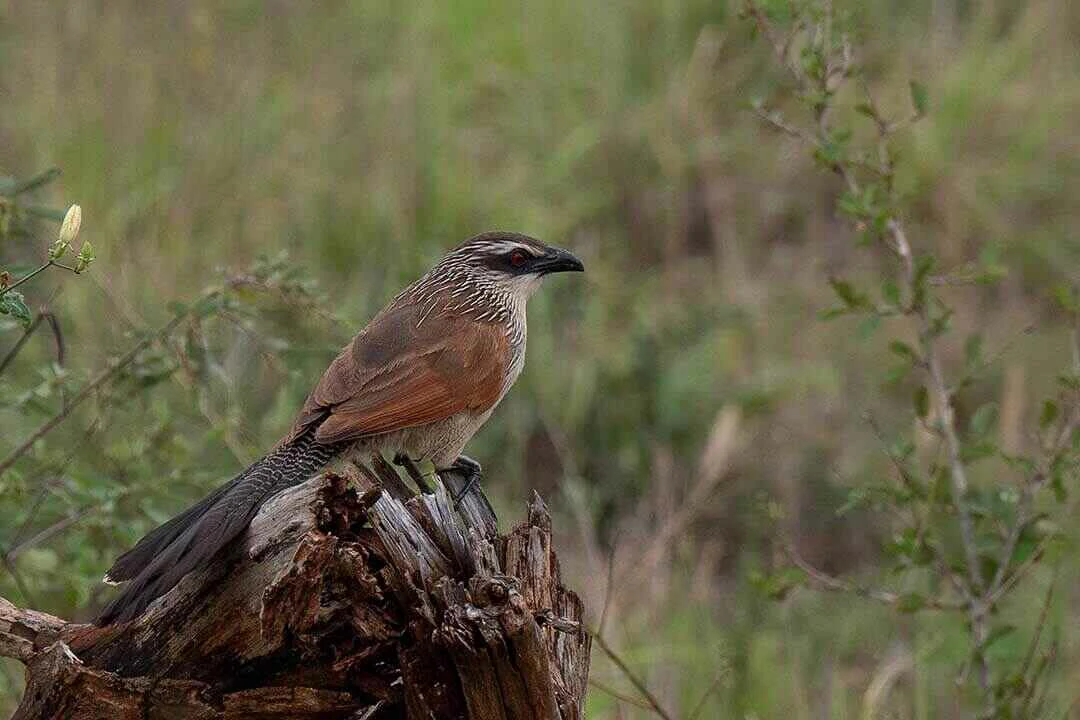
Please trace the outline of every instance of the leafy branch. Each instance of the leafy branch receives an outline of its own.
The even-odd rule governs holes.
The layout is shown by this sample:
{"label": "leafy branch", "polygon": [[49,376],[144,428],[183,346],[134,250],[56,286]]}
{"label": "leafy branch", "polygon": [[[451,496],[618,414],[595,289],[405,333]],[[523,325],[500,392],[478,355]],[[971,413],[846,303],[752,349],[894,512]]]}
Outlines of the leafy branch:
{"label": "leafy branch", "polygon": [[[204,323],[214,317],[234,322],[246,303],[254,294],[275,296],[286,305],[328,318],[332,317],[313,284],[287,256],[283,254],[272,258],[260,258],[244,271],[228,274],[189,303],[169,302],[170,318],[155,330],[143,333],[138,341],[122,354],[111,360],[80,388],[74,390],[54,412],[0,461],[0,481],[18,477],[17,464],[43,447],[42,441],[75,415],[75,411],[93,398],[99,411],[116,409],[129,400],[141,397],[147,387],[181,370],[196,376],[204,349],[191,347],[192,341],[197,343]],[[32,529],[33,522],[48,495],[55,493],[71,482],[60,477],[84,442],[99,432],[102,422],[100,413],[90,424],[82,440],[69,445],[62,460],[42,466],[34,475],[36,482],[23,483],[35,488],[35,496],[22,523],[0,548],[0,562],[13,580],[19,592],[30,602],[34,601],[29,585],[21,576],[16,560],[30,549],[48,540],[101,511],[102,507],[127,494],[131,488],[123,487],[81,498],[40,529]],[[39,315],[4,359],[9,364],[34,329],[48,322],[45,315]],[[44,479],[46,474],[55,475],[55,479]]]}
{"label": "leafy branch", "polygon": [[[840,304],[822,314],[826,319],[846,315],[907,319],[913,328],[914,343],[894,339],[889,349],[902,360],[896,378],[914,372],[921,378],[913,395],[913,411],[920,426],[939,440],[945,461],[918,462],[911,442],[892,444],[888,451],[901,485],[877,494],[908,520],[889,548],[903,569],[930,569],[955,591],[941,598],[858,586],[816,570],[789,548],[789,558],[802,574],[772,584],[784,589],[800,577],[826,589],[859,595],[889,604],[902,611],[961,610],[971,639],[970,664],[975,667],[981,717],[996,717],[1026,706],[1038,677],[1014,674],[1004,667],[993,672],[986,650],[1007,628],[995,626],[998,607],[1043,556],[1049,537],[1023,556],[1017,548],[1034,530],[1037,501],[1047,487],[1062,501],[1069,481],[1080,475],[1077,441],[1080,424],[1080,300],[1075,289],[1058,290],[1057,301],[1072,320],[1074,343],[1072,369],[1061,377],[1059,396],[1044,403],[1039,426],[1037,452],[1031,456],[1008,456],[987,436],[994,419],[994,406],[985,404],[973,414],[967,433],[961,431],[955,407],[958,395],[985,366],[977,336],[965,345],[966,369],[954,379],[945,364],[943,348],[951,337],[952,309],[940,292],[954,285],[996,283],[1005,273],[993,259],[969,263],[955,272],[939,273],[934,256],[913,243],[902,213],[903,201],[896,188],[897,153],[894,137],[927,115],[930,103],[926,87],[914,81],[908,86],[911,108],[898,119],[889,118],[878,104],[857,61],[845,20],[836,16],[828,0],[800,0],[783,5],[747,0],[743,14],[769,44],[776,60],[794,85],[796,97],[808,112],[806,122],[792,121],[764,102],[755,102],[754,113],[775,130],[805,145],[819,166],[837,176],[844,186],[836,208],[851,221],[864,246],[881,248],[893,261],[878,298],[842,277],[829,279]],[[996,458],[1020,477],[1018,484],[1000,481],[993,494],[1017,498],[1013,507],[994,514],[986,511],[986,490],[972,486],[971,467],[986,458]],[[859,116],[870,123],[870,140],[860,146],[845,119]],[[856,100],[850,108],[838,101],[840,89],[854,83]],[[948,555],[946,537],[958,535],[961,558]],[[945,517],[951,528],[930,519]]]}
{"label": "leafy branch", "polygon": [[[83,243],[76,255],[74,265],[61,262],[80,233],[82,221],[82,211],[80,205],[72,205],[60,217],[61,223],[57,238],[50,247],[45,261],[19,278],[13,278],[9,272],[0,268],[0,315],[8,315],[18,321],[25,329],[29,329],[34,320],[22,294],[16,290],[51,267],[78,274],[85,272],[97,257],[90,241]],[[59,169],[52,168],[26,181],[16,181],[10,178],[0,178],[0,238],[13,233],[12,222],[22,218],[23,208],[17,199],[20,195],[36,190],[59,176]],[[49,219],[57,219],[57,212],[29,205],[26,209],[30,214]]]}

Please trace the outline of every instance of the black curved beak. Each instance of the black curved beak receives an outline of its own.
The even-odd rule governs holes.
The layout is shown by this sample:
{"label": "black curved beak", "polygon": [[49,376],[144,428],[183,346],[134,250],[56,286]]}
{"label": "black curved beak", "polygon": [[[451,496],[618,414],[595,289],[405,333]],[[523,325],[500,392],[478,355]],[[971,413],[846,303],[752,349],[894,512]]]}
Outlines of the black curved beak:
{"label": "black curved beak", "polygon": [[568,251],[560,248],[551,248],[544,256],[534,261],[533,270],[543,275],[560,272],[584,272],[584,266],[580,259]]}

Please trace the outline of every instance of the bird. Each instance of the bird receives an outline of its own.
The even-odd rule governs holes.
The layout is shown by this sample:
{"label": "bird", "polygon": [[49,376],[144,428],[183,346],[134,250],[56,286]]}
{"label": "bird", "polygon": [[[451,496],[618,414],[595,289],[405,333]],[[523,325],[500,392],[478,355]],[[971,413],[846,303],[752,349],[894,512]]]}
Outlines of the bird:
{"label": "bird", "polygon": [[107,583],[125,585],[94,621],[99,627],[133,621],[189,573],[210,566],[219,552],[246,529],[261,506],[277,493],[308,479],[336,459],[378,453],[432,463],[437,472],[456,471],[466,477],[466,492],[481,478],[481,464],[461,453],[520,375],[526,358],[526,303],[548,274],[584,271],[583,263],[570,252],[517,232],[495,231],[473,236],[447,254],[427,273],[396,295],[337,355],[310,392],[287,434],[264,456],[199,502],[145,535],[133,548],[118,557],[104,578]]}

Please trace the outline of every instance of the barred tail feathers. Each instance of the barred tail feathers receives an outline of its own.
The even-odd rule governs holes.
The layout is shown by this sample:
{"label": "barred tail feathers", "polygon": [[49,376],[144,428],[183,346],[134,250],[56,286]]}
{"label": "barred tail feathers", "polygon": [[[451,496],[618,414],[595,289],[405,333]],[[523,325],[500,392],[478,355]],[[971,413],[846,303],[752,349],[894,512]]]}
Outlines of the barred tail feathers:
{"label": "barred tail feathers", "polygon": [[338,452],[337,446],[318,443],[308,434],[279,447],[247,468],[235,478],[187,510],[146,535],[134,548],[120,557],[106,575],[107,581],[128,583],[117,598],[110,603],[95,621],[100,626],[129,621],[139,616],[154,600],[168,592],[188,573],[209,566],[214,557],[231,541],[243,532],[263,504],[280,491],[302,482],[328,463]]}

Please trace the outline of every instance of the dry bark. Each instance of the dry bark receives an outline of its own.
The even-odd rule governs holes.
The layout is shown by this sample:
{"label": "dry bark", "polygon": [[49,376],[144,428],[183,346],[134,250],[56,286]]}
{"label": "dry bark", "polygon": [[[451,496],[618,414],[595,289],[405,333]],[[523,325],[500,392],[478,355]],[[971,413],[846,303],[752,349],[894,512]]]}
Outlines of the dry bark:
{"label": "dry bark", "polygon": [[583,607],[577,595],[561,586],[547,510],[538,495],[529,505],[528,518],[505,535],[497,534],[495,517],[482,493],[473,492],[457,510],[442,483],[431,494],[413,495],[392,468],[378,457],[371,466],[338,468],[278,495],[260,511],[246,534],[210,570],[190,575],[134,622],[104,628],[72,623],[0,600],[0,656],[16,657],[27,665],[27,689],[14,720],[289,718],[424,718],[572,720],[581,717],[588,673],[590,640],[581,623]]}

